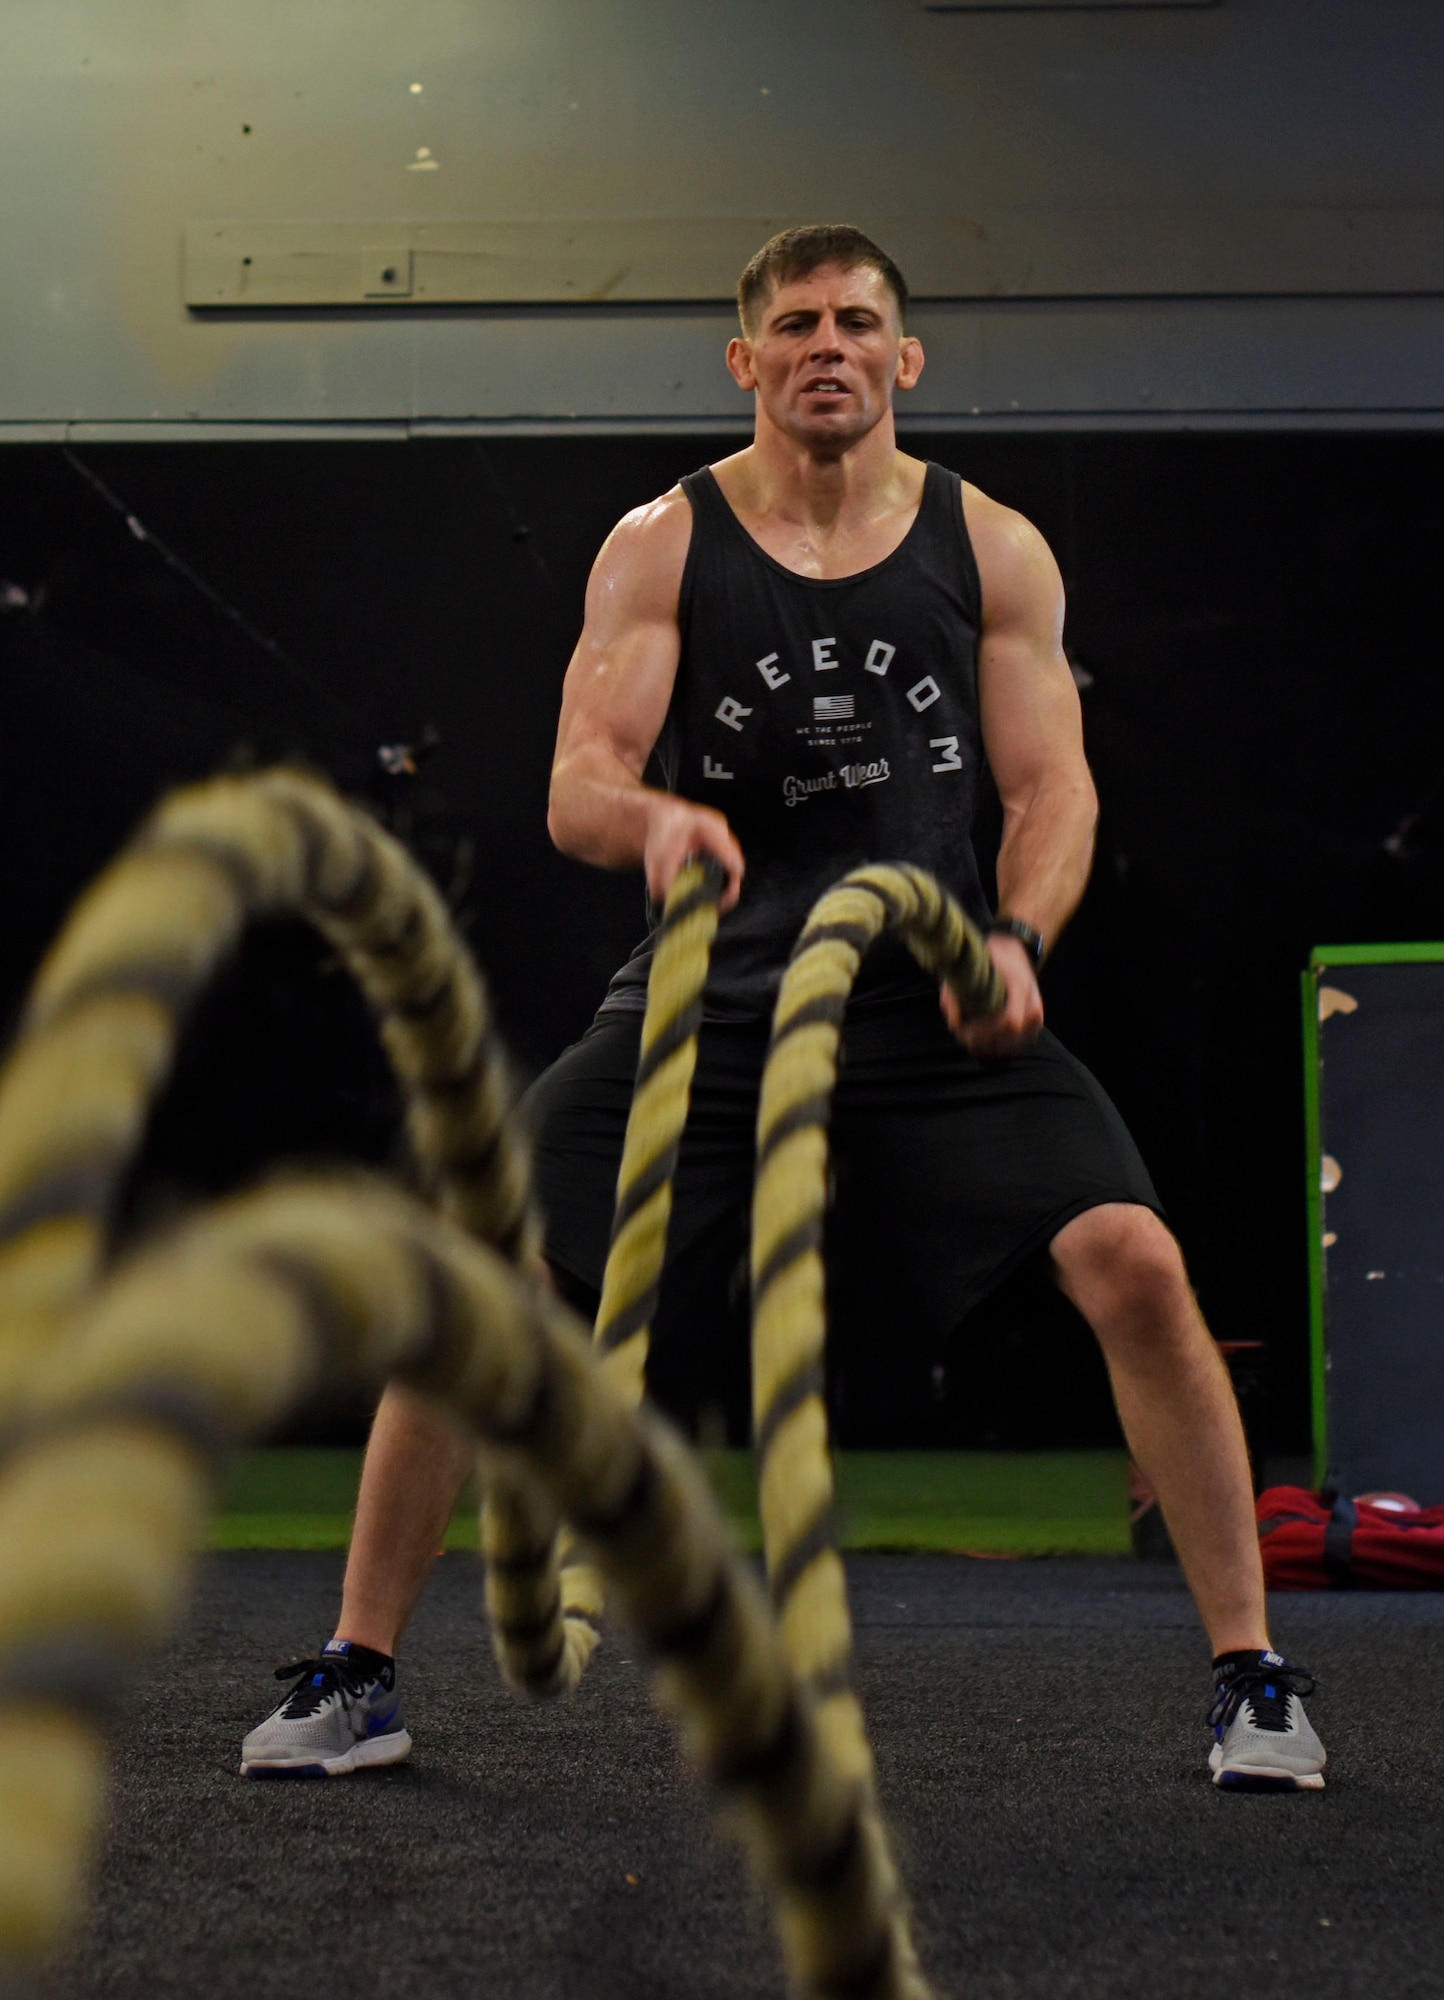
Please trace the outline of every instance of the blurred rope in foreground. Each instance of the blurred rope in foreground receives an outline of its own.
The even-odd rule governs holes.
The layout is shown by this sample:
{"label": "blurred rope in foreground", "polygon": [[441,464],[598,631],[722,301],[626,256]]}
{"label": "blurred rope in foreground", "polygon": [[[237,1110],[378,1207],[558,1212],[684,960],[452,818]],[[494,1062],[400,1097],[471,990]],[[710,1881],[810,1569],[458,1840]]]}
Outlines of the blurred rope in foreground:
{"label": "blurred rope in foreground", "polygon": [[[106,1710],[120,1662],[159,1642],[180,1614],[220,1452],[242,1438],[265,1435],[319,1379],[404,1380],[452,1409],[477,1434],[489,1508],[483,1534],[498,1651],[510,1679],[537,1692],[562,1683],[597,1642],[593,1613],[564,1610],[555,1548],[565,1519],[659,1663],[658,1692],[725,1801],[772,1896],[791,1977],[802,1995],[924,2000],[900,1893],[866,1776],[838,1759],[682,1444],[596,1362],[579,1325],[535,1281],[536,1233],[483,987],[439,896],[397,843],[313,778],[277,771],[189,788],[168,800],[83,898],[41,969],[0,1085],[0,1978],[15,1983],[75,1921],[103,1792]],[[252,918],[302,915],[334,945],[365,993],[406,1097],[417,1193],[358,1178],[292,1181],[222,1203],[113,1270],[106,1259],[115,1198],[194,1001]]]}

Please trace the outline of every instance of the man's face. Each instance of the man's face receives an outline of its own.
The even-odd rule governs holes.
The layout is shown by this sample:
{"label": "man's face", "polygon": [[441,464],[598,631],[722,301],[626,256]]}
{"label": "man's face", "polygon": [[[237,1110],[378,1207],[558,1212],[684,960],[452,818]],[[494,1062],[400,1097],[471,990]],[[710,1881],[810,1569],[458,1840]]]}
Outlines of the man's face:
{"label": "man's face", "polygon": [[920,343],[902,334],[894,296],[881,274],[867,265],[849,268],[823,267],[806,278],[779,287],[763,307],[754,335],[730,343],[727,363],[740,387],[757,392],[761,406],[775,426],[808,450],[840,453],[869,433],[890,409],[895,388],[910,388],[923,367]]}

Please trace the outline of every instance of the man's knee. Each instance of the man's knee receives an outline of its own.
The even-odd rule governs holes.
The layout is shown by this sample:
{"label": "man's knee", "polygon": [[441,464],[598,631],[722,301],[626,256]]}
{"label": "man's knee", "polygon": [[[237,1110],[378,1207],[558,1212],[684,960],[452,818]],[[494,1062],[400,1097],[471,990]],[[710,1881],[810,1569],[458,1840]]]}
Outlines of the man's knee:
{"label": "man's knee", "polygon": [[1109,1204],[1085,1212],[1063,1228],[1053,1242],[1052,1255],[1060,1286],[1097,1327],[1100,1320],[1162,1326],[1175,1324],[1182,1313],[1192,1317],[1192,1295],[1179,1244],[1153,1211],[1131,1204]]}

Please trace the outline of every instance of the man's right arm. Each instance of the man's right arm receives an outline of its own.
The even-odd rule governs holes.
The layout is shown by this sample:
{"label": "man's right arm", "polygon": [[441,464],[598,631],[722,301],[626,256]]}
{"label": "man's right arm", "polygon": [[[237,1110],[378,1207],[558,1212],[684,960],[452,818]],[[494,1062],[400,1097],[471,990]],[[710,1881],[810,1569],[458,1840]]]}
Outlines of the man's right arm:
{"label": "man's right arm", "polygon": [[731,909],[739,895],[745,860],[722,813],[644,784],[641,777],[665,720],[680,657],[679,596],[691,531],[691,507],[679,488],[625,517],[604,544],[589,579],[583,630],[566,675],[550,792],[547,827],[558,849],[576,858],[610,868],[644,867],[651,896],[660,903],[690,855],[708,853],[722,864],[728,876],[722,907]]}

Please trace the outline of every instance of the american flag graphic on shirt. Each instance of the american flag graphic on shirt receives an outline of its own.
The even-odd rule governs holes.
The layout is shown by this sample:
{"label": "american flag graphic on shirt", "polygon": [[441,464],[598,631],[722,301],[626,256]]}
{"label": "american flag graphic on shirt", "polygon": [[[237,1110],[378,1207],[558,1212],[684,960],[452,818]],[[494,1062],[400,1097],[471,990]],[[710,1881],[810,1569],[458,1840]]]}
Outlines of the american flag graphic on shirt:
{"label": "american flag graphic on shirt", "polygon": [[813,699],[814,720],[818,722],[833,722],[853,719],[855,714],[855,698],[852,694],[818,696]]}

